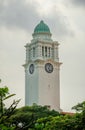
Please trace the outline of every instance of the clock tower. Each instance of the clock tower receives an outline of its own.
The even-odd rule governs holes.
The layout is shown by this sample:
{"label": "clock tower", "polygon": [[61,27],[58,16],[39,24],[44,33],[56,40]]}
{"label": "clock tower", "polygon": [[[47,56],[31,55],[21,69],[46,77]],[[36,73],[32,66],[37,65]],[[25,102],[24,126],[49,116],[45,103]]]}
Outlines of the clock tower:
{"label": "clock tower", "polygon": [[25,105],[29,105],[30,106],[34,103],[44,106],[45,105],[49,107],[50,109],[54,109],[58,111],[60,111],[60,71],[60,67],[61,63],[59,61],[58,52],[58,48],[59,44],[57,41],[53,41],[51,37],[52,35],[48,26],[43,22],[45,21],[40,21],[40,22],[35,28],[33,34],[32,33],[33,38],[30,43],[27,43],[25,47],[26,47],[26,63],[24,64],[25,70]]}

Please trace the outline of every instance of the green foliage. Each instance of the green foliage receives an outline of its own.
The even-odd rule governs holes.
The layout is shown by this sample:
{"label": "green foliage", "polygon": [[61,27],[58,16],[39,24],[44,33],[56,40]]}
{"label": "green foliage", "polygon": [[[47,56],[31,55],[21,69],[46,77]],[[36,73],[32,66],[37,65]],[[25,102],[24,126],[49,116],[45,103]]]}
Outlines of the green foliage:
{"label": "green foliage", "polygon": [[71,108],[75,110],[78,112],[84,112],[85,110],[85,101],[81,102],[83,103],[79,103],[75,106]]}
{"label": "green foliage", "polygon": [[13,127],[8,127],[2,124],[0,124],[0,130],[15,130],[15,128]]}
{"label": "green foliage", "polygon": [[75,109],[79,111],[79,113],[74,113],[74,115],[62,115],[52,116],[41,118],[38,119],[36,124],[35,125],[35,129],[38,130],[85,130],[85,102],[83,102],[73,107]]}
{"label": "green foliage", "polygon": [[75,110],[78,112],[79,112],[80,117],[79,118],[79,122],[78,122],[81,129],[85,130],[85,101],[81,102],[83,103],[79,103],[75,106],[71,108]]}
{"label": "green foliage", "polygon": [[[46,107],[48,106],[39,106],[35,104],[32,105],[34,106],[27,106],[16,109],[17,106],[20,100],[15,101],[14,99],[13,103],[12,103],[9,108],[5,108],[4,100],[6,100],[11,97],[15,95],[16,94],[9,94],[9,90],[7,86],[0,88],[0,129],[3,130],[85,130],[85,101],[84,101],[81,103],[79,103],[71,109],[75,109],[76,111],[77,112],[73,115],[72,116],[68,115],[63,115],[57,112],[58,111],[50,110]],[[0,81],[1,83],[1,79]]]}
{"label": "green foliage", "polygon": [[39,130],[37,129],[41,130],[40,127],[40,125],[41,127],[43,123],[44,125],[43,126],[43,130],[77,130],[81,128],[78,123],[79,123],[79,117],[77,121],[76,119],[76,116],[72,116],[66,115],[65,116],[59,115],[61,116],[51,117],[53,116],[49,117],[48,117],[40,119],[37,120],[37,128],[35,125],[36,130]]}
{"label": "green foliage", "polygon": [[3,114],[4,109],[4,105],[3,101],[6,96],[7,95],[9,90],[8,89],[7,87],[3,87],[5,88],[0,88],[0,114]]}
{"label": "green foliage", "polygon": [[11,94],[10,96],[9,91],[9,90],[7,86],[0,88],[0,115],[3,115],[5,108],[4,100],[5,100],[15,95],[16,94]]}
{"label": "green foliage", "polygon": [[9,90],[8,87],[4,86],[6,87],[0,88],[0,96],[2,96],[2,98],[6,97],[7,94],[9,94]]}
{"label": "green foliage", "polygon": [[[16,107],[20,100],[14,101],[13,102],[10,106],[9,108],[6,108],[4,103],[4,99],[5,100],[15,95],[16,94],[9,94],[9,90],[8,87],[5,86],[5,87],[0,88],[0,130],[14,130],[15,129],[11,124],[9,121],[9,119],[13,113]],[[1,83],[1,79],[0,81]]]}
{"label": "green foliage", "polygon": [[[52,116],[56,115],[55,116],[59,115],[59,113],[53,110],[51,111],[45,106],[39,106],[35,104],[32,106],[26,106],[15,110],[15,112],[10,118],[10,119],[12,122],[12,124],[15,124],[16,128],[19,128],[20,127],[25,130],[26,129],[27,130],[29,128],[33,128],[31,129],[35,128],[36,124],[38,119],[46,117]],[[21,124],[21,126],[18,125]]]}

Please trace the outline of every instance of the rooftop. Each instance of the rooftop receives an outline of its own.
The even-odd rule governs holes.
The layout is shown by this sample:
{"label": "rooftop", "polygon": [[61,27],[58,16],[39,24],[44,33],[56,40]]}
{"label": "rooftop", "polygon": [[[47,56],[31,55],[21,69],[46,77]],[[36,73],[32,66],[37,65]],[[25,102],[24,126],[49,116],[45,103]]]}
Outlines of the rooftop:
{"label": "rooftop", "polygon": [[47,24],[46,25],[42,19],[39,24],[35,27],[34,32],[35,33],[50,33],[50,30]]}

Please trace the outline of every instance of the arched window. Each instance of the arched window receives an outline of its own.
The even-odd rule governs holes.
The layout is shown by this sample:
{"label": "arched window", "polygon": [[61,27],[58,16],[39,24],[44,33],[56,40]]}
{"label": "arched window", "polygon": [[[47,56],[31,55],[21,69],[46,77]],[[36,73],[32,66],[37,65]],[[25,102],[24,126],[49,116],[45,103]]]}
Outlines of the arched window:
{"label": "arched window", "polygon": [[33,57],[35,57],[35,47],[33,47]]}
{"label": "arched window", "polygon": [[45,47],[45,55],[47,58],[47,47]]}
{"label": "arched window", "polygon": [[48,57],[50,57],[50,47],[48,47]]}
{"label": "arched window", "polygon": [[42,45],[42,56],[44,56],[44,47]]}

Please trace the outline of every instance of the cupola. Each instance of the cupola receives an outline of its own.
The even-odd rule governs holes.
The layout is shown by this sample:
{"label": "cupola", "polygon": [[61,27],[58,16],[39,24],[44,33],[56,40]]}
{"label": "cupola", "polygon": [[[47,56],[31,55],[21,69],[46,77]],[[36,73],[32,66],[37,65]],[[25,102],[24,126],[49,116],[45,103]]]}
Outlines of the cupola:
{"label": "cupola", "polygon": [[46,40],[51,40],[52,42],[51,38],[51,34],[52,35],[49,28],[47,24],[46,25],[42,19],[39,24],[34,28],[34,31],[32,35],[33,37],[33,42],[35,38],[36,39],[40,39],[43,40],[41,39]]}

